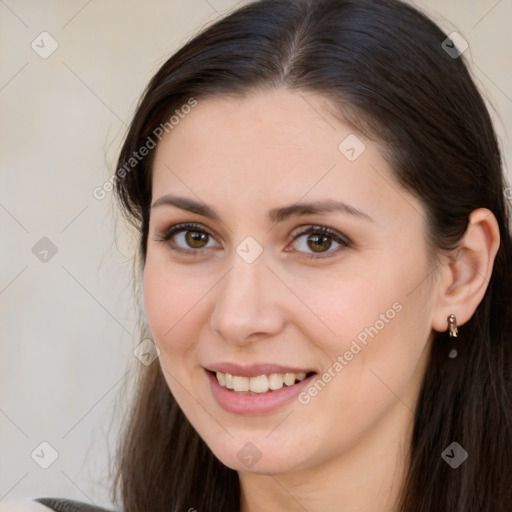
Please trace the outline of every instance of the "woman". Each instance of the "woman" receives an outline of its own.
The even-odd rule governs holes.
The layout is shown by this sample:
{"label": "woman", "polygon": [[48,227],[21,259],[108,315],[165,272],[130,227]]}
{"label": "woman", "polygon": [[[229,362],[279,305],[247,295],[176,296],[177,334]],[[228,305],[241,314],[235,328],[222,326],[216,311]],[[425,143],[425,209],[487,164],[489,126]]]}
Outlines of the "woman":
{"label": "woman", "polygon": [[251,511],[270,510],[418,512],[512,510],[509,462],[512,456],[511,361],[511,234],[500,152],[489,114],[467,70],[456,43],[416,9],[396,0],[264,0],[246,6],[209,27],[172,56],[153,77],[138,107],[120,155],[114,186],[122,207],[140,233],[140,266],[146,313],[156,361],[143,366],[137,393],[120,443],[114,496],[122,511]]}

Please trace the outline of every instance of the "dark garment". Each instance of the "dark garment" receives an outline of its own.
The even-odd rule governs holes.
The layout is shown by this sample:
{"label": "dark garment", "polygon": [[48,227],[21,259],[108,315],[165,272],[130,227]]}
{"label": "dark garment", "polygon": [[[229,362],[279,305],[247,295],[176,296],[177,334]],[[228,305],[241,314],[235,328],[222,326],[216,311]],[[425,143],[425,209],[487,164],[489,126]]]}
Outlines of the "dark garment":
{"label": "dark garment", "polygon": [[63,498],[41,497],[33,500],[57,512],[112,512],[112,511],[92,505],[77,501]]}

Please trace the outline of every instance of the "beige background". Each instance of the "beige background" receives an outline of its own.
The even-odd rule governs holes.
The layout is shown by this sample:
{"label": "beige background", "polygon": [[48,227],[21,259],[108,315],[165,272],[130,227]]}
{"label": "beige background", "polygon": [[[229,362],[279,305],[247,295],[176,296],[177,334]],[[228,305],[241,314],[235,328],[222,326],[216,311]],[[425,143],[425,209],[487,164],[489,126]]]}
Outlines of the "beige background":
{"label": "beige background", "polygon": [[[0,501],[46,495],[65,496],[109,507],[108,463],[114,452],[117,424],[111,421],[123,385],[128,383],[138,362],[133,353],[136,319],[129,280],[131,271],[128,239],[115,224],[111,194],[99,201],[91,193],[113,173],[116,152],[141,91],[161,63],[199,28],[238,4],[232,0],[143,1],[129,0],[86,0],[46,1],[0,0],[0,181],[0,230],[2,243],[0,277]],[[480,86],[491,103],[507,161],[512,159],[512,64],[510,59],[512,4],[509,0],[417,1],[448,33],[456,29],[470,44],[466,54]],[[47,60],[40,57],[30,45],[45,30],[58,42],[58,48]],[[36,258],[31,249],[43,237],[49,237],[58,252],[45,263]],[[59,455],[49,469],[43,469],[32,459],[50,461],[51,451],[39,444],[46,440]]]}

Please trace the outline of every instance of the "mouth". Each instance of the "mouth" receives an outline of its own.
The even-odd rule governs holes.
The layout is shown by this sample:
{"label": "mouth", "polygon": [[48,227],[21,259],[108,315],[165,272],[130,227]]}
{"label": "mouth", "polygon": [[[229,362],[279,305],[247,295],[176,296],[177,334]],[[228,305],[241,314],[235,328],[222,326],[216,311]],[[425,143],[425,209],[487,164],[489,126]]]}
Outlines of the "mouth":
{"label": "mouth", "polygon": [[249,395],[259,395],[276,392],[284,387],[291,387],[316,374],[314,371],[306,372],[275,372],[253,376],[236,375],[226,372],[208,370],[206,371],[215,377],[220,386],[236,394]]}
{"label": "mouth", "polygon": [[313,368],[285,366],[269,363],[262,363],[243,365],[231,362],[220,362],[203,368],[210,383],[210,390],[214,398],[221,407],[231,413],[239,415],[259,415],[270,414],[292,404],[294,399],[312,383],[318,373]]}

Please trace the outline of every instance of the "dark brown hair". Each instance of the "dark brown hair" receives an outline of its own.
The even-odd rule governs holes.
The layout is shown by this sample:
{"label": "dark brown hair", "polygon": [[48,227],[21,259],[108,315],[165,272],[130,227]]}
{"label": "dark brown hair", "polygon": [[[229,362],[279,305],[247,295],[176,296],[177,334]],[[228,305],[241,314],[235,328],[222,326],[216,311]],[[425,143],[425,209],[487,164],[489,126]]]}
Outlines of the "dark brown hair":
{"label": "dark brown hair", "polygon": [[[381,143],[398,182],[422,201],[427,213],[427,234],[431,247],[437,251],[454,250],[467,227],[470,213],[480,207],[491,209],[499,223],[501,242],[487,290],[473,317],[460,329],[456,360],[446,356],[453,346],[446,333],[436,333],[415,416],[408,471],[399,512],[502,512],[512,509],[511,463],[512,459],[511,323],[512,249],[509,206],[505,197],[505,184],[499,147],[490,116],[461,56],[451,55],[442,47],[447,35],[421,12],[398,0],[264,0],[251,3],[207,27],[166,61],[148,85],[135,114],[117,163],[120,170],[170,116],[193,98],[198,101],[213,95],[245,95],[253,91],[286,88],[293,91],[321,93],[355,131]],[[124,512],[164,512],[184,510],[239,512],[240,499],[238,474],[218,461],[182,413],[167,386],[159,365],[141,366],[136,395],[120,440],[113,497],[120,496]],[[151,199],[152,151],[116,180],[115,191],[125,214],[140,232],[140,265],[144,265]],[[452,442],[458,442],[469,454],[468,460],[454,470],[440,456]]]}

